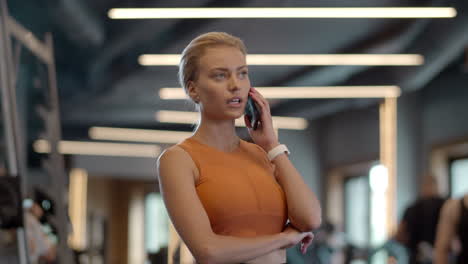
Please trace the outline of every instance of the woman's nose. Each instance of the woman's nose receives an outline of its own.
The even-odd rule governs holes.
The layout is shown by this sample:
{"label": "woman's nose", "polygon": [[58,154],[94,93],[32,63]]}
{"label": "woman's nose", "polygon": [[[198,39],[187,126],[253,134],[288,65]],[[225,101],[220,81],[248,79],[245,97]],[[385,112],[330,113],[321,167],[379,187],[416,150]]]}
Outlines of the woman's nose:
{"label": "woman's nose", "polygon": [[236,76],[231,76],[229,82],[229,89],[231,90],[235,90],[239,89],[240,81]]}

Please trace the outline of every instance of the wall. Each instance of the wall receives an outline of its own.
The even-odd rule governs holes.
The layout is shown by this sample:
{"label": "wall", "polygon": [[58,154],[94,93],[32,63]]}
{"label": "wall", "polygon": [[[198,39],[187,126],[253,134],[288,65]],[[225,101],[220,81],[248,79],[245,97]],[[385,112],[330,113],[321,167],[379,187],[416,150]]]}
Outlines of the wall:
{"label": "wall", "polygon": [[420,92],[402,95],[398,100],[397,143],[397,218],[400,219],[407,205],[416,199],[418,194],[418,180],[422,170],[423,151],[422,146],[422,137],[421,135],[423,131],[421,126],[422,122],[422,101]]}
{"label": "wall", "polygon": [[[119,242],[126,232],[126,225],[121,225],[118,236],[117,238],[112,226],[123,223],[127,217],[126,213],[115,214],[114,210],[116,200],[121,199],[123,196],[114,197],[113,193],[115,192],[117,186],[112,179],[91,176],[88,178],[87,217],[87,231],[88,241],[87,245],[89,248],[90,234],[90,228],[91,224],[89,221],[91,215],[101,217],[107,222],[107,227],[105,232],[107,233],[106,244],[106,257],[108,260],[116,255],[121,254],[127,250],[115,249],[119,246],[115,244]],[[119,206],[121,208],[125,211],[125,206]],[[117,260],[110,263],[120,263]],[[123,205],[126,203],[122,202]]]}
{"label": "wall", "polygon": [[[144,194],[157,189],[155,183],[145,181],[127,180],[90,175],[88,182],[88,204],[87,213],[89,217],[92,214],[97,215],[104,218],[107,224],[107,245],[105,249],[107,261],[107,263],[120,264],[124,264],[128,263],[130,244],[134,243],[129,235],[129,219],[130,201],[134,201],[136,197],[140,200],[137,202],[143,204]],[[141,228],[144,228],[144,218],[141,219]],[[145,230],[138,230],[141,238]],[[143,194],[143,198],[138,195],[134,194]],[[144,253],[144,247],[140,249]],[[138,243],[141,244],[141,241],[137,241]]]}
{"label": "wall", "polygon": [[423,119],[424,141],[429,148],[435,145],[442,144],[468,136],[468,123],[467,119],[468,107],[468,73],[463,73],[459,67],[454,66],[437,78],[424,90],[422,94],[424,105]]}
{"label": "wall", "polygon": [[104,177],[108,176],[114,178],[141,180],[156,180],[155,172],[156,166],[156,157],[152,158],[122,157],[100,156],[86,156],[76,155],[73,159],[74,167],[83,168],[92,174]]}
{"label": "wall", "polygon": [[348,111],[321,119],[322,138],[323,143],[324,167],[329,168],[346,165],[350,163],[374,160],[379,158],[379,110],[377,106],[370,107]]}
{"label": "wall", "polygon": [[[462,139],[468,139],[468,123],[466,119],[468,111],[468,74],[462,72],[459,66],[452,66],[438,76],[426,87],[422,90],[407,94],[403,94],[398,100],[398,104],[397,179],[397,214],[399,219],[405,208],[417,197],[419,190],[419,184],[421,177],[429,171],[429,156],[434,147]],[[379,144],[378,139],[378,111],[376,107],[372,108],[361,109],[339,113],[321,120],[321,133],[320,140],[324,146],[322,154],[324,158],[322,166],[329,168],[345,165],[367,160],[378,159]]]}
{"label": "wall", "polygon": [[308,185],[315,193],[319,199],[323,201],[322,197],[323,193],[322,191],[323,187],[321,179],[322,171],[321,161],[322,157],[320,150],[321,146],[318,138],[319,134],[318,123],[310,121],[308,129],[303,131],[289,130],[279,130],[279,138],[280,142],[287,145],[291,152],[290,159],[297,169],[301,174]]}

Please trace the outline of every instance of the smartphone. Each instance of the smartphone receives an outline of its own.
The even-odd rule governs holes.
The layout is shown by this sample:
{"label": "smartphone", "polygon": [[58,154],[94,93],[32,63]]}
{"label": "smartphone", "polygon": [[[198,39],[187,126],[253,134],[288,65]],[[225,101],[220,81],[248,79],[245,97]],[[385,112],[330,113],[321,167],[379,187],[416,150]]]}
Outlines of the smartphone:
{"label": "smartphone", "polygon": [[258,127],[260,120],[260,112],[257,107],[254,101],[249,94],[247,101],[246,107],[245,110],[245,114],[249,120],[253,130],[256,130]]}

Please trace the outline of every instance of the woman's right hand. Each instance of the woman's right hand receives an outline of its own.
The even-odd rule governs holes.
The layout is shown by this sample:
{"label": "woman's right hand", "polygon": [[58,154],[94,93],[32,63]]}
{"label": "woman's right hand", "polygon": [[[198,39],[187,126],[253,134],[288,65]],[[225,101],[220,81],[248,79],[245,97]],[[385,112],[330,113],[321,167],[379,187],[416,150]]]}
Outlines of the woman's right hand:
{"label": "woman's right hand", "polygon": [[294,246],[301,242],[301,250],[302,254],[306,253],[307,249],[311,244],[314,237],[313,233],[311,232],[301,232],[297,230],[297,229],[290,225],[288,225],[282,233],[285,235],[287,243],[283,248],[289,248]]}

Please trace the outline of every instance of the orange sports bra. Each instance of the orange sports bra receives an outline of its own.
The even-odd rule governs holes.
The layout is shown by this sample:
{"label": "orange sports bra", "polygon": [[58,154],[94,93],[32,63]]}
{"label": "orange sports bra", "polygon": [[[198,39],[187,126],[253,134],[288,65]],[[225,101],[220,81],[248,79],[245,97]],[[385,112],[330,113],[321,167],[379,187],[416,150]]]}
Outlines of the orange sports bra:
{"label": "orange sports bra", "polygon": [[200,142],[192,138],[188,138],[178,144],[189,154],[199,170],[199,179],[196,185],[196,191],[208,215],[212,229],[216,234],[243,237],[252,237],[280,233],[284,228],[287,218],[287,206],[284,192],[277,182],[273,174],[273,168],[264,150],[255,144],[240,139],[240,146],[232,152],[224,152]]}

